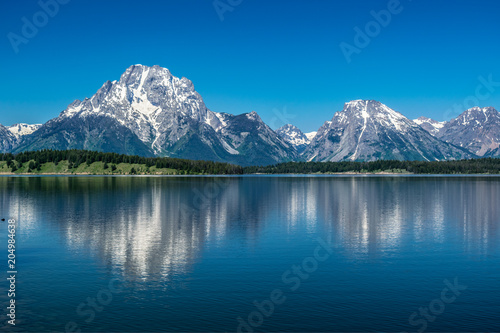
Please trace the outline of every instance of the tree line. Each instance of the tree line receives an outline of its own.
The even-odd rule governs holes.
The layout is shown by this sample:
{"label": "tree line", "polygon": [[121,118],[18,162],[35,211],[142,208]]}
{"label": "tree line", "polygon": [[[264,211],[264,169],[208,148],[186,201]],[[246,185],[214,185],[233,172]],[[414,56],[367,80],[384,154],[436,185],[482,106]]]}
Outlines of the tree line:
{"label": "tree line", "polygon": [[244,173],[255,174],[255,173],[276,174],[289,174],[340,173],[348,172],[369,173],[388,171],[395,172],[419,174],[500,174],[500,158],[484,158],[482,159],[477,159],[446,161],[410,161],[388,160],[382,160],[367,162],[353,162],[349,161],[339,162],[290,162],[267,166],[252,166],[244,168]]}
{"label": "tree line", "polygon": [[[68,161],[68,169],[75,169],[83,163],[90,165],[95,162],[104,162],[104,169],[116,170],[116,165],[121,163],[145,165],[148,169],[154,166],[158,169],[174,169],[180,171],[184,174],[254,174],[258,173],[269,174],[302,174],[355,172],[360,173],[371,173],[387,171],[404,173],[423,174],[500,174],[500,158],[489,158],[447,161],[415,161],[381,160],[366,162],[354,162],[350,161],[336,162],[289,162],[266,166],[255,166],[243,167],[227,163],[209,161],[193,160],[165,157],[145,157],[84,150],[40,150],[15,154],[7,153],[0,153],[0,161],[5,161],[13,173],[27,164],[29,170],[40,170],[43,164],[51,162],[57,164],[63,161]],[[131,173],[133,174],[137,172],[133,167]]]}
{"label": "tree line", "polygon": [[[80,165],[84,163],[90,165],[95,162],[104,162],[104,169],[116,170],[116,165],[122,163],[147,165],[145,167],[167,168],[182,171],[186,174],[242,174],[244,169],[240,166],[234,165],[227,163],[208,161],[192,160],[164,157],[146,157],[125,155],[121,154],[82,150],[40,150],[15,154],[7,153],[0,153],[0,161],[5,161],[13,173],[28,162],[28,170],[36,170],[40,171],[42,165],[46,163],[52,163],[57,164],[63,161],[68,161],[68,169],[76,169]],[[131,173],[135,173],[133,169]]]}

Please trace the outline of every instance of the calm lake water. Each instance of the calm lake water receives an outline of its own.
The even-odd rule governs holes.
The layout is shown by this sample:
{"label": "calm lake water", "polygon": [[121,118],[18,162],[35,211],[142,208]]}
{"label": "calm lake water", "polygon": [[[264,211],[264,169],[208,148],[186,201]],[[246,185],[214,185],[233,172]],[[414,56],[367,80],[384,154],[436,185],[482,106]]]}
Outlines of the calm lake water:
{"label": "calm lake water", "polygon": [[500,178],[490,177],[333,176],[249,177],[0,177],[0,215],[17,219],[16,327],[6,324],[7,222],[0,222],[1,273],[0,300],[2,307],[0,330],[26,332],[60,332],[75,330],[86,332],[154,332],[165,331],[188,332],[228,331],[357,332],[365,331],[452,332],[500,331]]}

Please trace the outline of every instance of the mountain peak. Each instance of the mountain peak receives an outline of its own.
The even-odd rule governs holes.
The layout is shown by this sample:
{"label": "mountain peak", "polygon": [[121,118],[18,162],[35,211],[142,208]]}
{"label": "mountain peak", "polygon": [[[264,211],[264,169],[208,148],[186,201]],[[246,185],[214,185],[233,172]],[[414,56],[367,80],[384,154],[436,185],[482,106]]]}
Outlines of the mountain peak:
{"label": "mountain peak", "polygon": [[471,155],[439,140],[431,135],[400,113],[377,101],[371,100],[355,100],[345,104],[344,109],[340,112],[336,112],[331,121],[325,122],[303,154],[306,159],[310,161],[374,160],[381,159],[431,160],[463,158]]}
{"label": "mountain peak", "polygon": [[160,78],[164,78],[168,80],[172,78],[171,72],[166,68],[161,67],[157,65],[151,67],[142,65],[133,65],[128,68],[125,71],[121,76],[119,82],[128,85],[140,84],[140,82],[144,82],[148,77]]}
{"label": "mountain peak", "polygon": [[446,123],[447,122],[439,122],[433,119],[426,117],[422,116],[418,118],[413,120],[415,123],[428,132],[432,135],[437,135],[440,129],[444,127]]}
{"label": "mountain peak", "polygon": [[413,121],[417,122],[432,121],[436,121],[432,119],[424,116],[421,116]]}
{"label": "mountain peak", "polygon": [[465,111],[456,118],[450,121],[455,123],[457,122],[463,125],[467,125],[471,123],[475,123],[479,122],[483,123],[494,120],[498,121],[500,114],[495,108],[491,107],[485,107],[483,108],[475,106]]}
{"label": "mountain peak", "polygon": [[299,130],[299,131],[301,130],[297,127],[291,124],[288,124],[284,125],[277,130],[277,131],[294,130]]}
{"label": "mountain peak", "polygon": [[360,109],[361,108],[365,108],[367,105],[368,101],[362,100],[355,100],[345,103],[344,107],[344,111],[345,109],[356,108]]}
{"label": "mountain peak", "polygon": [[7,127],[7,128],[12,134],[18,138],[22,136],[31,134],[37,130],[43,125],[41,124],[33,124],[20,123]]}
{"label": "mountain peak", "polygon": [[498,111],[493,107],[485,107],[483,108],[476,106],[465,111],[463,114],[479,113],[483,113],[483,114],[487,112],[490,113],[498,113]]}
{"label": "mountain peak", "polygon": [[342,111],[335,114],[333,121],[335,120],[340,123],[347,123],[352,122],[356,119],[359,119],[365,124],[361,126],[365,126],[370,122],[375,122],[394,127],[399,130],[400,128],[405,127],[404,123],[411,126],[412,122],[407,119],[404,115],[388,107],[379,101],[371,100],[355,100],[345,104],[344,108]]}
{"label": "mountain peak", "polygon": [[465,111],[457,117],[448,122],[442,130],[440,130],[437,136],[443,140],[465,148],[479,156],[486,156],[500,147],[500,139],[497,134],[500,133],[500,114],[495,108],[491,107],[479,108],[481,107],[474,107]]}
{"label": "mountain peak", "polygon": [[404,116],[398,112],[395,111],[388,107],[384,104],[378,101],[374,100],[354,100],[349,102],[345,103],[343,111],[358,111],[367,112],[368,114],[384,112],[385,113],[394,113],[399,115]]}
{"label": "mountain peak", "polygon": [[349,107],[366,108],[369,106],[375,106],[384,105],[380,102],[375,100],[367,100],[359,99],[357,100],[353,100],[349,102],[345,103],[345,108]]}
{"label": "mountain peak", "polygon": [[423,116],[422,116],[418,118],[413,120],[415,122],[420,125],[424,123],[436,124],[441,123],[445,123],[443,122],[439,122],[433,119]]}
{"label": "mountain peak", "polygon": [[310,139],[297,127],[291,124],[287,124],[276,130],[277,134],[286,142],[290,144],[296,148],[299,153],[306,149],[307,145],[310,143]]}
{"label": "mountain peak", "polygon": [[195,91],[193,83],[186,78],[179,78],[172,75],[168,69],[155,65],[150,67],[138,64],[127,68],[118,81],[106,81],[96,93],[90,98],[86,98],[81,102],[77,100],[68,106],[63,115],[69,117],[94,113],[113,115],[123,119],[128,118],[127,114],[137,113],[147,117],[157,117],[160,113],[185,114],[197,120],[205,119],[207,109],[200,95]]}
{"label": "mountain peak", "polygon": [[270,128],[266,125],[255,111],[237,116],[213,112],[207,109],[201,96],[195,91],[193,83],[188,79],[173,76],[168,69],[157,66],[150,67],[138,64],[128,67],[118,81],[106,81],[92,97],[72,103],[59,117],[52,120],[39,129],[36,136],[27,135],[21,145],[8,129],[0,128],[0,136],[7,137],[0,145],[5,150],[12,150],[15,144],[22,150],[43,147],[66,149],[70,147],[90,147],[94,149],[146,156],[168,156],[195,159],[203,159],[245,164],[270,164],[297,158],[297,151],[282,139]]}
{"label": "mountain peak", "polygon": [[247,118],[253,120],[257,121],[261,121],[261,119],[257,112],[255,111],[251,111],[251,112],[246,114]]}

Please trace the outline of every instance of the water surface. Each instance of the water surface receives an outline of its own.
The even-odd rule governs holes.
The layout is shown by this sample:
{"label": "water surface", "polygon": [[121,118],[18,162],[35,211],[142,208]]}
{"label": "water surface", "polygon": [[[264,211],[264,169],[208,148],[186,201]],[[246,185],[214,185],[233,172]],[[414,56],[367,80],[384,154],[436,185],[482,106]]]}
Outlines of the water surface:
{"label": "water surface", "polygon": [[[286,176],[279,177],[246,176],[242,177],[0,177],[0,210],[2,217],[18,219],[18,286],[17,303],[18,324],[15,329],[5,326],[10,331],[47,332],[76,328],[86,332],[132,332],[282,331],[305,332],[415,331],[443,332],[500,331],[500,177],[422,177]],[[1,222],[0,239],[7,245],[7,223]],[[3,309],[7,298],[2,290],[0,297]],[[279,303],[269,303],[279,290]],[[449,284],[459,286],[455,293],[449,290]],[[94,299],[98,302],[96,308],[87,304]],[[6,320],[3,314],[1,328]]]}

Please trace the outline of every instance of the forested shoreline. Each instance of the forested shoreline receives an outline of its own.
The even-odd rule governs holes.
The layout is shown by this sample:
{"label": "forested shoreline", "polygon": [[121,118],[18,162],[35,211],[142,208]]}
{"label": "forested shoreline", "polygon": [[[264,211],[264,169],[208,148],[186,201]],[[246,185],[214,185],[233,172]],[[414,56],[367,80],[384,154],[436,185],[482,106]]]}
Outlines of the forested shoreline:
{"label": "forested shoreline", "polygon": [[244,169],[240,166],[218,162],[190,160],[165,157],[158,157],[154,158],[83,150],[42,150],[15,154],[5,153],[0,154],[0,173],[6,173],[23,174],[27,173],[56,174],[125,174],[129,175],[146,174],[185,175],[210,174],[242,174]]}
{"label": "forested shoreline", "polygon": [[500,158],[489,158],[451,161],[409,161],[383,160],[367,162],[289,162],[266,166],[255,166],[243,167],[227,163],[208,161],[190,160],[167,157],[146,157],[82,150],[42,150],[16,154],[0,153],[0,174],[85,174],[108,175],[228,175],[255,174],[339,174],[343,173],[376,174],[382,173],[405,174],[500,174]]}
{"label": "forested shoreline", "polygon": [[244,173],[283,174],[323,174],[346,173],[384,173],[407,174],[500,174],[500,158],[484,158],[482,159],[459,160],[453,161],[409,161],[387,160],[381,160],[369,162],[352,162],[348,161],[342,162],[290,162],[267,166],[249,167],[244,168]]}

